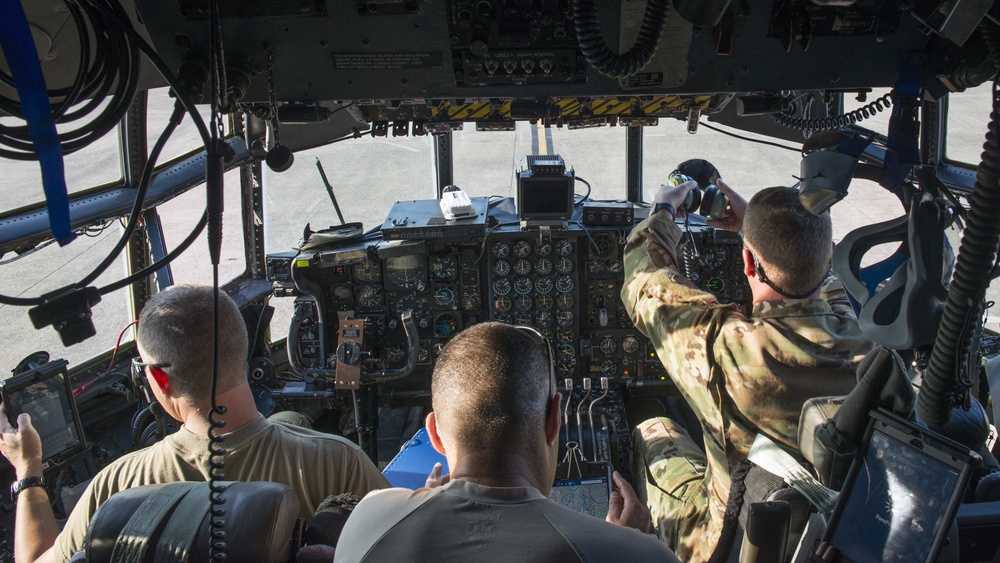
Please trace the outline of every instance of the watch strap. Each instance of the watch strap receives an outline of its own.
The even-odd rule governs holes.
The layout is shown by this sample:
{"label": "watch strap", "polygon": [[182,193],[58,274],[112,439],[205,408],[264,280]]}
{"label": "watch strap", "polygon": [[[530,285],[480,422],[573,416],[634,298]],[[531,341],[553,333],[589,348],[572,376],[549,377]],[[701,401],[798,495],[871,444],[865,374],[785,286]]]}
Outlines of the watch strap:
{"label": "watch strap", "polygon": [[665,210],[669,212],[672,218],[676,218],[676,209],[672,204],[664,202],[655,203],[653,207],[653,212],[654,214],[661,210]]}
{"label": "watch strap", "polygon": [[18,480],[11,484],[10,489],[12,503],[16,503],[17,496],[25,489],[33,487],[44,487],[44,482],[41,476],[33,476]]}

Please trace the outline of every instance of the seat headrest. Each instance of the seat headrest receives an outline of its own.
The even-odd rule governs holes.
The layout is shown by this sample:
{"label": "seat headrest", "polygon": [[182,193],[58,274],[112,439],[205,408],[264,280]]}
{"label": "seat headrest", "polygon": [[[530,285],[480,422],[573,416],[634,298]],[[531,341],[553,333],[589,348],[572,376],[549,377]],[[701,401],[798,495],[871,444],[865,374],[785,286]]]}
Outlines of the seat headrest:
{"label": "seat headrest", "polygon": [[[861,306],[859,321],[863,333],[872,340],[890,348],[904,350],[933,344],[947,295],[945,280],[945,260],[952,255],[944,233],[953,220],[948,204],[927,194],[918,194],[914,198],[908,215],[886,222],[862,228],[850,233],[834,251],[833,266],[848,291]],[[903,242],[900,253],[909,255],[898,266],[881,289],[875,292],[876,280],[862,280],[861,263],[865,253],[874,246],[895,241]]]}
{"label": "seat headrest", "polygon": [[[208,483],[179,482],[136,487],[117,493],[100,506],[90,522],[84,544],[87,563],[108,562],[127,554],[130,560],[154,562],[185,560],[194,563],[209,563],[210,508]],[[290,542],[296,527],[299,505],[296,495],[287,485],[269,482],[218,482],[227,488],[221,495],[226,513],[223,517],[226,536],[226,557],[232,561],[288,562],[290,558]]]}

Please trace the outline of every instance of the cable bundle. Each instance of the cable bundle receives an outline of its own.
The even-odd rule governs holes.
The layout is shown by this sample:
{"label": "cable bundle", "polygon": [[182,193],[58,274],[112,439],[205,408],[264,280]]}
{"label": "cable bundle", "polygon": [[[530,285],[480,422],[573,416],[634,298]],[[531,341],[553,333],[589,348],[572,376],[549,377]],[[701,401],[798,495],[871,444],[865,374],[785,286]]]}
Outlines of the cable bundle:
{"label": "cable bundle", "polygon": [[[60,130],[58,136],[64,155],[77,151],[103,136],[118,124],[127,111],[137,91],[140,66],[139,48],[116,22],[129,19],[121,6],[116,0],[64,0],[77,31],[80,57],[75,80],[71,86],[47,90],[55,121]],[[27,125],[7,126],[0,125],[0,157],[24,161],[37,159],[34,144],[29,136]],[[0,96],[0,110],[12,116],[25,120],[19,100]],[[0,72],[0,81],[13,89],[15,84],[9,74]]]}

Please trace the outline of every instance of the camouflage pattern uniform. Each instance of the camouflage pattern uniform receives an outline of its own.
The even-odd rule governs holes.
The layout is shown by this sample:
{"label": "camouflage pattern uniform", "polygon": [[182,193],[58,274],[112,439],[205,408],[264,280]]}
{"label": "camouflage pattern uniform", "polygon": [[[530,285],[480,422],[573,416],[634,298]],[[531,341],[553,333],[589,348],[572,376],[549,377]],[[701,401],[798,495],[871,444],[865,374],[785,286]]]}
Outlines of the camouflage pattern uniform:
{"label": "camouflage pattern uniform", "polygon": [[711,556],[718,542],[729,493],[731,467],[746,457],[757,432],[791,448],[796,448],[798,419],[803,402],[810,397],[847,394],[856,384],[855,367],[873,345],[862,334],[841,282],[831,275],[824,284],[820,299],[789,299],[757,303],[749,320],[733,304],[721,305],[713,295],[699,289],[678,272],[675,251],[682,234],[680,227],[665,216],[657,213],[633,229],[625,250],[625,282],[622,299],[635,326],[650,338],[661,361],[701,423],[704,434],[704,452],[677,423],[664,418],[645,421],[633,433],[638,493],[649,507],[659,534],[683,561],[705,561]]}

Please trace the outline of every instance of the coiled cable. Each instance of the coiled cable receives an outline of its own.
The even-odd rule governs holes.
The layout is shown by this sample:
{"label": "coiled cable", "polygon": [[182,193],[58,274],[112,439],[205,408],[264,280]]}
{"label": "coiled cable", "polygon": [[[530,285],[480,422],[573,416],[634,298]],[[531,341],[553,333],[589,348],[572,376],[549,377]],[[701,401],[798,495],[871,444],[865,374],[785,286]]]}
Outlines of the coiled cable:
{"label": "coiled cable", "polygon": [[637,73],[648,64],[655,52],[664,28],[670,0],[648,0],[639,33],[633,46],[625,53],[619,54],[610,50],[604,40],[601,32],[596,0],[574,0],[572,12],[573,21],[579,47],[586,60],[600,73],[611,78],[627,78]]}
{"label": "coiled cable", "polygon": [[[74,82],[70,87],[49,89],[48,94],[55,122],[59,128],[58,138],[64,155],[80,150],[101,137],[117,125],[128,110],[137,91],[140,66],[139,48],[128,33],[120,29],[115,20],[128,19],[120,3],[114,0],[65,0],[67,11],[77,30],[80,58]],[[26,125],[8,126],[0,125],[0,157],[23,161],[37,160],[37,155]],[[25,119],[20,102],[0,95],[0,110],[21,120]],[[0,82],[13,87],[13,77],[0,71]]]}
{"label": "coiled cable", "polygon": [[953,277],[949,289],[945,307],[918,397],[917,406],[921,418],[932,426],[941,426],[949,421],[954,403],[968,390],[958,378],[963,359],[972,352],[972,343],[975,332],[969,324],[977,322],[977,313],[992,277],[997,249],[1000,244],[1000,141],[1000,93],[996,79],[993,85],[993,107],[974,190],[971,195],[967,226],[963,234]]}
{"label": "coiled cable", "polygon": [[771,114],[774,121],[780,125],[793,130],[814,132],[839,129],[862,121],[884,111],[891,106],[891,93],[887,93],[862,107],[840,115],[831,116],[821,119],[811,119],[801,118],[782,112]]}

